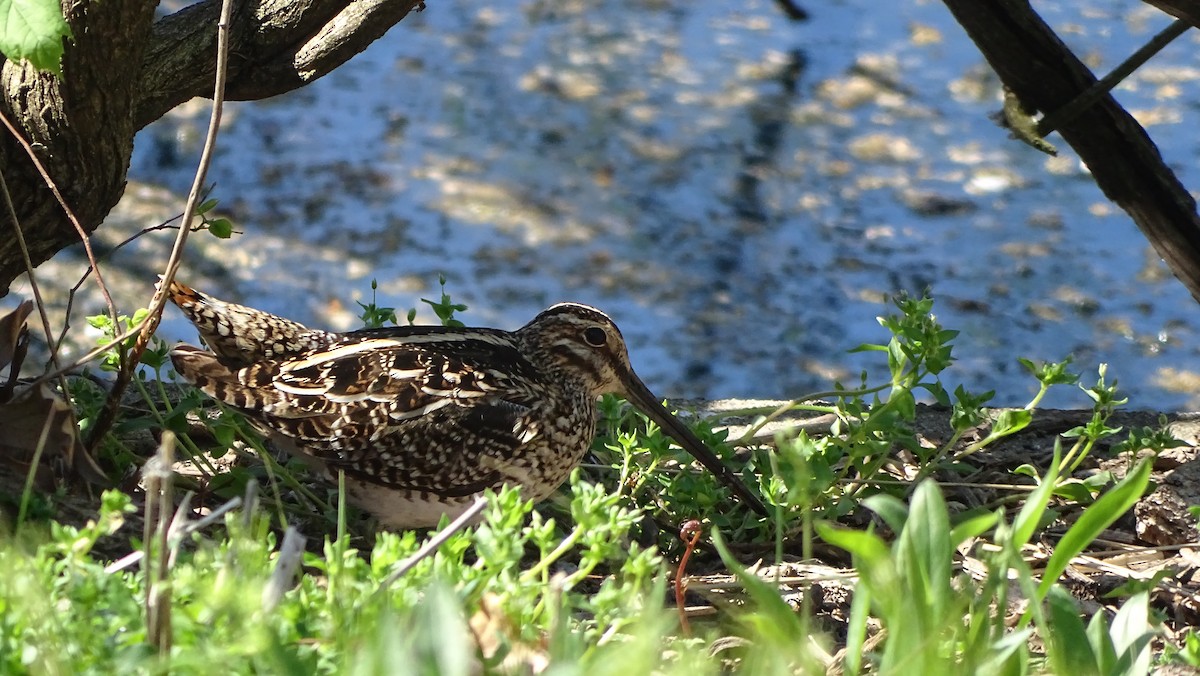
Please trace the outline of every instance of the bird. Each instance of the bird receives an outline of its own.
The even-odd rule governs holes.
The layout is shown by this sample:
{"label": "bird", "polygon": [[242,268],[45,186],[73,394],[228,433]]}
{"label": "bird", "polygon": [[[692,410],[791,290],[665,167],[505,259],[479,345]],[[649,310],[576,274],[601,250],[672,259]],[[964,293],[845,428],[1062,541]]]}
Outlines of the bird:
{"label": "bird", "polygon": [[339,333],[315,329],[263,311],[219,300],[172,280],[166,294],[196,328],[208,349],[180,343],[170,353],[176,372],[207,395],[240,412],[274,444],[332,478],[344,471],[349,501],[377,518],[380,527],[397,530],[436,526],[443,517],[456,518],[484,491],[515,483],[526,500],[542,501],[554,492],[581,461],[596,434],[599,396],[614,392],[639,409],[754,510],[766,517],[765,505],[694,433],[662,405],[631,368],[626,344],[616,324],[599,309],[576,303],[554,304],[517,330],[436,326],[396,326]]}

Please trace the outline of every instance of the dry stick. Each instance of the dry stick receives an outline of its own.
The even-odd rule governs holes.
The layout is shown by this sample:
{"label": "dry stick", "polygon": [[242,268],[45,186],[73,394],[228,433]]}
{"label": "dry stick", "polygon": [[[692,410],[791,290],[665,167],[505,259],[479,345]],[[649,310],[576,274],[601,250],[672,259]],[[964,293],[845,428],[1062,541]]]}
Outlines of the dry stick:
{"label": "dry stick", "polygon": [[0,383],[0,404],[7,403],[13,398],[18,381],[20,367],[23,363],[27,352],[29,340],[28,323],[28,316],[32,311],[34,303],[30,300],[25,300],[10,312],[0,317],[0,332],[7,332],[0,336],[0,344],[11,345],[11,352],[7,355],[8,359],[9,372],[6,380]]}
{"label": "dry stick", "polygon": [[168,429],[164,433],[157,455],[142,469],[146,487],[143,548],[156,547],[155,556],[144,556],[143,561],[144,582],[146,591],[145,606],[147,642],[157,648],[159,655],[164,657],[169,654],[171,641],[170,605],[171,599],[168,579],[169,545],[168,539],[172,500],[173,456],[175,437]]}
{"label": "dry stick", "polygon": [[[84,247],[90,266],[95,272],[97,282],[115,326],[118,320],[117,310],[104,281],[92,248],[89,235],[84,229],[29,143],[18,131],[9,119],[0,110],[0,120],[25,151],[40,175],[55,197],[70,222],[76,230]],[[48,322],[43,309],[43,321],[47,328],[47,339],[52,358],[57,355],[61,342],[56,343],[51,340]],[[26,267],[31,286],[37,295],[33,269],[27,257]],[[16,221],[15,211],[12,216],[15,225]],[[11,200],[7,196],[7,188],[5,185],[6,200]],[[40,308],[42,304],[39,297],[38,302]],[[54,367],[58,368],[57,360]],[[9,209],[12,209],[10,201]]]}
{"label": "dry stick", "polygon": [[287,590],[291,588],[305,552],[306,539],[292,526],[288,526],[279,549],[279,554],[271,576],[264,588],[262,594],[262,607],[265,612],[272,612],[282,599]]}
{"label": "dry stick", "polygon": [[[30,383],[30,387],[39,385],[49,380],[74,371],[112,349],[120,345],[129,338],[138,334],[149,321],[147,317],[123,333],[115,334],[112,340],[99,344],[94,348],[64,366],[56,365],[54,371],[43,375]],[[144,232],[173,227],[177,230],[178,226],[169,226],[169,222],[183,217],[179,215],[164,223],[145,229]],[[85,273],[84,277],[73,287],[68,304],[68,320],[71,306],[73,302],[74,294],[89,273]],[[137,237],[140,233],[119,244],[118,247]],[[202,226],[197,226],[192,230],[199,230]],[[63,336],[67,332],[64,325]]]}
{"label": "dry stick", "polygon": [[[3,198],[6,211],[13,225],[18,245],[20,249],[26,269],[35,303],[38,309],[44,333],[48,344],[53,348],[53,337],[48,316],[34,272],[34,268],[24,235],[17,216],[2,172],[0,172],[0,194]],[[7,126],[8,122],[0,111],[0,117]],[[56,354],[52,350],[51,357],[56,360]]]}
{"label": "dry stick", "polygon": [[[2,173],[0,173],[0,191],[5,207],[13,226],[26,269],[47,342],[51,349],[51,357],[57,367],[57,355],[54,347],[53,336],[49,320],[36,278],[30,254],[12,200]],[[84,452],[76,456],[74,443],[66,456],[67,466],[77,469],[85,469],[80,473],[91,479],[98,480],[104,477],[103,473],[88,453]],[[68,382],[59,368],[58,380],[63,396],[69,396]],[[71,425],[74,430],[78,427],[73,407],[67,407]],[[34,383],[30,388],[37,388],[40,383]],[[51,417],[57,414],[51,412]],[[6,117],[3,121],[8,124]]]}
{"label": "dry stick", "polygon": [[[202,518],[194,521],[180,522],[178,514],[173,523],[170,545],[174,547],[192,534],[223,518],[226,513],[243,505],[243,497],[235,497],[213,510]],[[145,549],[139,549],[132,552],[105,567],[104,574],[113,574],[131,566],[143,560],[145,555]]]}
{"label": "dry stick", "polygon": [[29,386],[35,386],[60,377],[74,371],[115,347],[123,343],[127,339],[136,335],[148,322],[148,318],[123,333],[118,334],[111,340],[98,346],[71,362],[61,367],[56,366],[54,371],[41,376],[31,382]]}
{"label": "dry stick", "polygon": [[1160,32],[1109,73],[1063,107],[1046,114],[1037,124],[1036,131],[1043,138],[1063,124],[1070,121],[1097,102],[1124,79],[1170,43],[1192,27],[1186,20],[1176,19],[1173,23]]}
{"label": "dry stick", "polygon": [[[93,269],[90,265],[71,288],[68,294],[66,306],[64,312],[64,321],[58,336],[58,344],[62,343],[70,329],[70,319],[77,292],[91,275]],[[113,247],[104,258],[111,258],[125,246],[146,234],[159,230],[178,227],[169,225],[172,222],[182,218],[182,214],[173,217],[157,225],[145,228],[130,236]],[[140,323],[130,332],[129,336],[142,327]],[[122,338],[111,345],[119,344],[125,339]],[[197,226],[197,230],[203,226]]]}
{"label": "dry stick", "polygon": [[419,562],[431,555],[452,535],[463,528],[487,506],[487,500],[484,496],[479,496],[467,510],[444,529],[431,538],[414,554],[399,564],[391,574],[381,582],[376,594],[383,592],[394,582],[404,575]]}
{"label": "dry stick", "polygon": [[16,530],[18,534],[24,525],[28,510],[29,502],[32,496],[34,482],[53,423],[57,413],[52,409],[45,420],[34,450],[23,488],[21,496],[16,524]]}
{"label": "dry stick", "polygon": [[98,417],[89,437],[89,448],[98,445],[115,420],[122,396],[142,355],[159,323],[167,298],[166,293],[180,265],[184,246],[187,240],[213,152],[222,114],[228,63],[229,41],[228,37],[232,0],[223,0],[221,13],[217,28],[217,50],[212,112],[200,160],[185,207],[179,231],[160,282],[150,303],[148,316],[141,326],[137,339],[116,379],[105,406]]}

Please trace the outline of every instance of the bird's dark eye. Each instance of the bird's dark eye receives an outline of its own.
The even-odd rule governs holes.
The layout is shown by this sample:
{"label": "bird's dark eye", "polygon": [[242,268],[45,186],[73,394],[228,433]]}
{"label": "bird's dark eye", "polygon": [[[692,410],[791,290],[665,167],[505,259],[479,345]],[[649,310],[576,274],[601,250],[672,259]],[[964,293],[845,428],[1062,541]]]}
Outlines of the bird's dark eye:
{"label": "bird's dark eye", "polygon": [[601,347],[605,345],[607,341],[607,334],[603,329],[596,327],[591,327],[584,330],[583,335],[584,340],[589,346],[596,347]]}

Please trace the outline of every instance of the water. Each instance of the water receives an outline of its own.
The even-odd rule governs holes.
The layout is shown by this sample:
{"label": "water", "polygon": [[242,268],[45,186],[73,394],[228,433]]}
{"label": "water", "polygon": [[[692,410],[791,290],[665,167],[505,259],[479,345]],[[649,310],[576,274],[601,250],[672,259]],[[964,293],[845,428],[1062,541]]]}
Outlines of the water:
{"label": "water", "polygon": [[[353,329],[357,306],[377,278],[381,303],[408,308],[436,295],[439,272],[456,300],[469,304],[467,323],[516,328],[553,301],[574,300],[605,308],[624,329],[636,370],[663,397],[796,397],[870,369],[876,381],[886,375],[877,355],[846,352],[860,343],[886,340],[876,320],[893,292],[933,289],[941,322],[961,331],[947,384],[996,390],[998,404],[1022,405],[1036,388],[1015,358],[1060,359],[1071,354],[1089,382],[1103,361],[1139,408],[1195,408],[1197,307],[1181,285],[1165,272],[1132,222],[1107,202],[1062,140],[1052,136],[1063,156],[1054,160],[1010,139],[987,118],[999,107],[999,84],[941,2],[808,1],[811,21],[790,24],[771,3],[677,0],[471,3],[431,2],[352,62],[308,88],[267,101],[230,104],[211,176],[224,211],[245,234],[223,243],[207,237],[193,252],[181,277],[207,291],[321,326]],[[1117,97],[1143,120],[1186,185],[1198,185],[1196,37],[1188,33],[1121,87]],[[1098,72],[1105,72],[1170,21],[1148,5],[1097,1],[1037,5],[1045,17]],[[167,188],[184,197],[208,115],[202,106],[191,106],[155,124],[139,135],[130,179]],[[1049,405],[1086,406],[1082,393],[1063,387]],[[175,319],[166,334],[186,340],[194,335]]]}

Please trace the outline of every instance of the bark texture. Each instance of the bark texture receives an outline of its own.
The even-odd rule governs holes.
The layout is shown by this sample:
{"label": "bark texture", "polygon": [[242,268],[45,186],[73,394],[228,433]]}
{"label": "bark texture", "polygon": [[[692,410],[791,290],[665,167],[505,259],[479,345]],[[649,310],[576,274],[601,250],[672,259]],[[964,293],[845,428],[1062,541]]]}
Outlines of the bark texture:
{"label": "bark texture", "polygon": [[[35,71],[31,66],[6,61],[0,68],[0,109],[30,144],[86,232],[93,231],[122,196],[136,132],[179,104],[198,96],[210,96],[213,82],[219,1],[205,0],[156,20],[156,0],[64,0],[64,12],[75,38],[65,46],[62,78]],[[422,3],[418,0],[256,0],[237,3],[231,24],[231,51],[227,99],[256,100],[291,91],[325,75],[371,44]],[[81,238],[16,138],[0,133],[0,167],[35,266]],[[26,269],[11,219],[5,213],[0,226],[0,298],[7,294],[12,281]]]}

